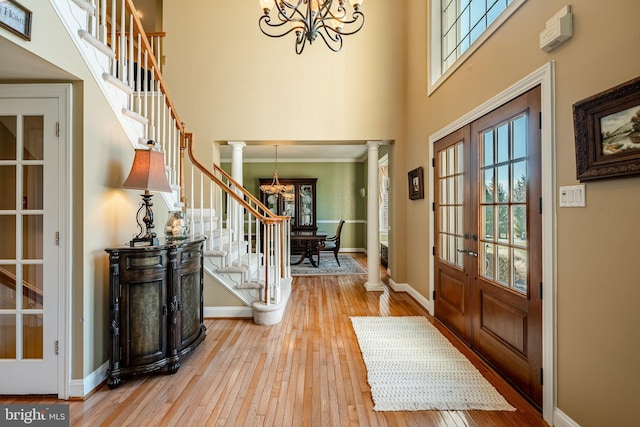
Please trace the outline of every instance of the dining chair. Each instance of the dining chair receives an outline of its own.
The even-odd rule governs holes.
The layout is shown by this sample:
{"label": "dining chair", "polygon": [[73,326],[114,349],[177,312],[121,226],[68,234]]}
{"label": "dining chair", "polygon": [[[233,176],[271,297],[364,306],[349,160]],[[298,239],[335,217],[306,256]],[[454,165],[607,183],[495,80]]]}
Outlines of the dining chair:
{"label": "dining chair", "polygon": [[319,244],[317,248],[318,252],[317,256],[318,260],[317,264],[320,265],[320,256],[321,252],[326,251],[333,251],[338,266],[341,266],[338,258],[338,254],[340,247],[340,240],[342,228],[346,220],[341,219],[336,231],[335,235],[331,237],[326,238],[323,242]]}

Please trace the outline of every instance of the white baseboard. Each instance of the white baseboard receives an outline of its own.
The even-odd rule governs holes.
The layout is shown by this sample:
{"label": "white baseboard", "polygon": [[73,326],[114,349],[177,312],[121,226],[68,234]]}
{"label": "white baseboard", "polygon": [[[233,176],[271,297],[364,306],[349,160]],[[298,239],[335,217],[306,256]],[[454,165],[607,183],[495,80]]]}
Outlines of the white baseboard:
{"label": "white baseboard", "polygon": [[69,398],[83,398],[104,382],[106,378],[109,363],[107,361],[97,369],[81,380],[71,380],[69,390]]}
{"label": "white baseboard", "polygon": [[428,311],[430,315],[433,315],[433,302],[429,300],[422,295],[408,284],[404,283],[400,284],[395,282],[390,278],[389,283],[390,288],[396,292],[406,292]]}
{"label": "white baseboard", "polygon": [[228,306],[214,307],[208,306],[210,307],[204,307],[204,318],[253,318],[253,311],[251,307],[241,306]]}
{"label": "white baseboard", "polygon": [[554,427],[580,427],[580,425],[573,420],[561,410],[555,407],[553,419],[553,423]]}

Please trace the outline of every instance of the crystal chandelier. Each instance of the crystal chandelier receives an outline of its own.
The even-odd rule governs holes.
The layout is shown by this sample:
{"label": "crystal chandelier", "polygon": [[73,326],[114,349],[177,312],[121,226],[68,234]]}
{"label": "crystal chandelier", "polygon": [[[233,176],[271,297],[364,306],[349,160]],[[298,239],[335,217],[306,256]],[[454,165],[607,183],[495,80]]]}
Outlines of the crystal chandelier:
{"label": "crystal chandelier", "polygon": [[[312,44],[319,34],[331,51],[338,52],[342,47],[342,36],[355,34],[364,26],[364,15],[360,10],[363,0],[349,0],[353,8],[351,19],[347,15],[347,11],[345,7],[345,0],[294,0],[290,2],[283,0],[259,0],[264,13],[259,20],[259,27],[264,34],[270,37],[282,37],[294,31],[296,36],[296,53],[300,54],[303,50],[307,41]],[[275,5],[275,10],[271,13]]]}
{"label": "crystal chandelier", "polygon": [[278,146],[276,144],[275,149],[275,166],[273,179],[271,184],[260,185],[260,190],[267,194],[272,194],[276,195],[281,194],[285,200],[289,200],[293,199],[294,195],[294,185],[288,185],[280,184],[278,179],[277,166],[277,150]]}

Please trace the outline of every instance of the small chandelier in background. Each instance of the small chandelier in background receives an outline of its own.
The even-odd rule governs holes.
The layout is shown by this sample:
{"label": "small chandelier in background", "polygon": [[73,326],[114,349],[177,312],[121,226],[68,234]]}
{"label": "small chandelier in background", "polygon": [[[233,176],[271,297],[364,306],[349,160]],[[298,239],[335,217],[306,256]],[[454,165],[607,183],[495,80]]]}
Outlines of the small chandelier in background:
{"label": "small chandelier in background", "polygon": [[259,27],[264,34],[270,37],[282,37],[294,31],[296,38],[296,53],[300,54],[303,50],[307,41],[312,44],[319,34],[331,51],[338,52],[342,47],[343,42],[342,36],[355,34],[364,26],[364,15],[360,10],[363,0],[349,0],[354,10],[350,19],[347,15],[347,11],[344,0],[294,0],[290,2],[283,0],[259,0],[264,13],[259,20]]}
{"label": "small chandelier in background", "polygon": [[277,150],[278,146],[276,144],[275,149],[275,166],[273,179],[271,184],[260,185],[260,189],[263,193],[276,195],[281,194],[285,200],[291,200],[295,197],[293,185],[288,185],[280,184],[278,179],[277,164]]}

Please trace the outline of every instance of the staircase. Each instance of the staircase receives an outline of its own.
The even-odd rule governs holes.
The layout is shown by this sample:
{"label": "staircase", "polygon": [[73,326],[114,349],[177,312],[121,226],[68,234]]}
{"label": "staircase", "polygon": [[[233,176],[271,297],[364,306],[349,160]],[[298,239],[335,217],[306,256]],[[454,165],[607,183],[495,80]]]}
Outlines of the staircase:
{"label": "staircase", "polygon": [[134,148],[145,148],[148,140],[154,140],[164,156],[167,176],[173,193],[162,193],[164,201],[170,210],[183,210],[191,223],[190,234],[207,236],[205,248],[205,286],[223,286],[236,296],[241,302],[252,310],[255,323],[269,326],[280,321],[286,307],[291,287],[289,234],[290,230],[289,218],[274,215],[256,198],[217,165],[205,166],[194,157],[194,135],[186,130],[173,104],[156,55],[162,45],[147,36],[138,17],[132,0],[49,0],[68,31]]}

